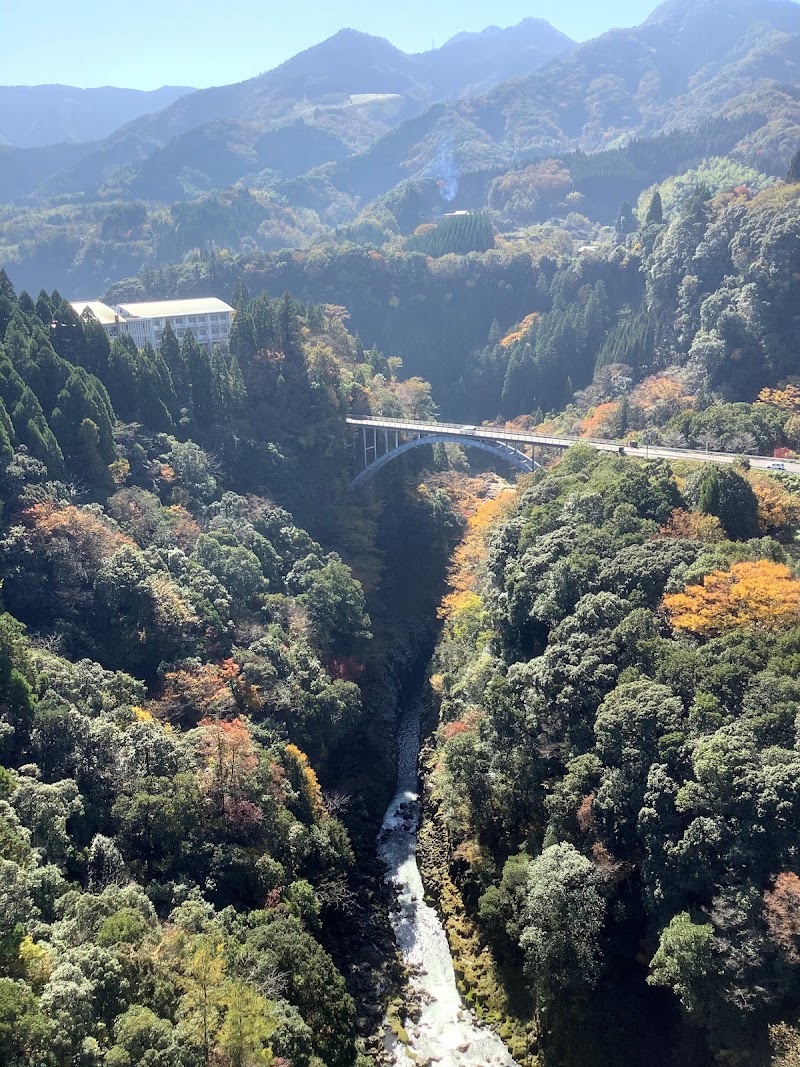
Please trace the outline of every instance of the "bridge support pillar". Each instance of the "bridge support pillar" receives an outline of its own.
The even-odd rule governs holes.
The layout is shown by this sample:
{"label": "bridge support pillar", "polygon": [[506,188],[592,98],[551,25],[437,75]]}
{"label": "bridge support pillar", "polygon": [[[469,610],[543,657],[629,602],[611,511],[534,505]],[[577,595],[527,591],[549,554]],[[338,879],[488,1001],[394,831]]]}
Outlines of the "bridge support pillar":
{"label": "bridge support pillar", "polygon": [[363,434],[364,456],[364,466],[365,470],[370,464],[369,455],[370,451],[373,457],[373,461],[377,460],[378,456],[377,441],[377,428],[372,427],[372,445],[368,444],[369,427],[363,427]]}

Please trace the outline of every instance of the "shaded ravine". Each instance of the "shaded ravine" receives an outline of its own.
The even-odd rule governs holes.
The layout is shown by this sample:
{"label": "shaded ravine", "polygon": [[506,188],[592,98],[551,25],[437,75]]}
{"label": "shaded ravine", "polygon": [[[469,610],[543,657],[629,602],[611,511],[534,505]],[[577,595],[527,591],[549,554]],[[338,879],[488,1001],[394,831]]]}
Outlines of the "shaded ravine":
{"label": "shaded ravine", "polygon": [[396,889],[396,902],[390,917],[400,951],[408,969],[411,1000],[419,1004],[419,1019],[408,1023],[408,1046],[387,1037],[395,1067],[410,1067],[414,1064],[440,1064],[444,1067],[517,1067],[498,1035],[480,1023],[464,1005],[459,994],[448,943],[436,911],[425,903],[423,886],[416,860],[417,834],[420,812],[417,765],[420,745],[420,707],[412,704],[405,712],[398,726],[398,764],[397,791],[385,814],[378,844],[378,855],[387,868],[386,880]]}

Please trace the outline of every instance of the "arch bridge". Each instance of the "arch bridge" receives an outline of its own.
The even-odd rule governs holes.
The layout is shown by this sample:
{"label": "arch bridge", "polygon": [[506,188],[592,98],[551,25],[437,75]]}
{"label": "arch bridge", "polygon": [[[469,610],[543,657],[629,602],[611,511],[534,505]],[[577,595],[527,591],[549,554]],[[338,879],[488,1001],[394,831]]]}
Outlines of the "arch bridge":
{"label": "arch bridge", "polygon": [[[523,473],[530,473],[540,465],[542,449],[564,451],[577,442],[602,451],[631,457],[693,460],[721,464],[731,464],[738,458],[736,454],[652,446],[645,442],[629,441],[625,442],[567,436],[559,437],[505,430],[494,427],[393,419],[348,417],[345,422],[354,429],[357,472],[350,484],[351,489],[357,488],[397,457],[414,448],[450,442],[482,450],[496,456]],[[788,459],[777,461],[771,456],[748,456],[751,466],[762,469],[778,469],[800,474],[800,461]],[[536,457],[537,445],[539,449],[539,461]]]}
{"label": "arch bridge", "polygon": [[353,419],[348,418],[347,423],[361,428],[361,449],[356,448],[357,460],[363,451],[363,468],[356,474],[351,483],[351,488],[356,488],[370,478],[379,470],[397,457],[414,448],[442,443],[455,443],[479,449],[492,454],[524,473],[530,473],[540,464],[535,461],[532,447],[530,456],[523,449],[500,439],[494,439],[491,433],[480,432],[474,427],[439,424],[420,424],[397,422],[393,420]]}

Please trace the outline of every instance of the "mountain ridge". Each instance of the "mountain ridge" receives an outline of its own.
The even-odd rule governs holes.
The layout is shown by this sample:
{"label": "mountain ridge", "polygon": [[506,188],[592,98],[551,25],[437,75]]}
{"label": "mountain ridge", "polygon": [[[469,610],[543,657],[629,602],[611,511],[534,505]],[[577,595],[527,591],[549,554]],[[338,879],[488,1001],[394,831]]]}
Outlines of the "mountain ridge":
{"label": "mountain ridge", "polygon": [[53,144],[95,141],[109,135],[122,125],[152,111],[161,110],[182,96],[193,91],[192,87],[164,85],[154,90],[143,90],[112,86],[87,88],[51,83],[52,84],[0,86],[0,143],[23,148],[45,147]]}
{"label": "mountain ridge", "polygon": [[[451,100],[414,118],[413,133],[405,123],[370,146],[365,152],[325,169],[335,188],[371,199],[406,178],[435,176],[442,145],[448,145],[448,167],[459,174],[472,169],[509,167],[520,161],[579,149],[588,152],[624,143],[632,137],[652,136],[672,128],[685,127],[721,113],[742,114],[744,110],[764,110],[767,133],[756,137],[742,150],[752,165],[786,167],[793,138],[800,137],[800,109],[791,89],[800,83],[800,5],[781,0],[711,0],[698,6],[685,0],[669,0],[637,28],[611,30],[579,46],[525,77],[515,78],[465,101]],[[772,130],[770,110],[780,112],[781,119]],[[382,167],[388,175],[381,190],[378,178]]]}
{"label": "mountain ridge", "polygon": [[302,119],[306,124],[333,131],[349,152],[362,150],[379,136],[440,98],[474,90],[477,76],[481,85],[496,84],[505,76],[512,54],[521,68],[532,70],[574,46],[574,42],[546,23],[537,24],[533,32],[528,24],[503,30],[495,45],[484,39],[452,44],[430,52],[410,56],[384,39],[346,29],[290,58],[274,69],[239,83],[199,90],[184,96],[160,111],[131,121],[88,150],[75,171],[69,169],[42,190],[45,194],[78,192],[102,183],[119,168],[137,164],[170,141],[217,120],[259,122],[266,127]]}

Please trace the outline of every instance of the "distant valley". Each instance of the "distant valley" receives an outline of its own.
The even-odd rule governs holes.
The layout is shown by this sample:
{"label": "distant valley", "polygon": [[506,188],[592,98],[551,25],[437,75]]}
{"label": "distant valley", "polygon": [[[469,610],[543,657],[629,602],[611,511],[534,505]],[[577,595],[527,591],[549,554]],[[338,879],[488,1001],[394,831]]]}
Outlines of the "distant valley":
{"label": "distant valley", "polygon": [[634,202],[653,184],[720,157],[760,184],[784,175],[800,131],[800,7],[789,0],[668,0],[639,27],[613,30],[580,46],[540,19],[526,19],[516,26],[460,35],[431,52],[408,56],[385,40],[347,29],[262,75],[233,85],[187,93],[120,126],[107,136],[76,143],[65,125],[52,145],[0,148],[0,259],[19,286],[33,285],[33,278],[73,296],[97,295],[118,280],[198,254],[258,255],[322,243],[402,248],[406,239],[450,210],[487,212],[497,233],[526,244],[525,228],[553,222],[556,247],[576,249],[613,221],[623,200]]}

